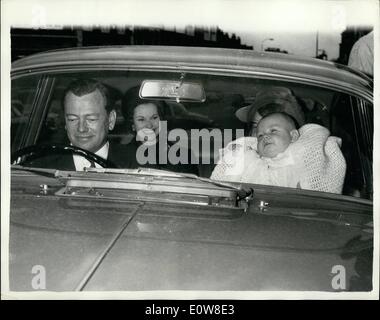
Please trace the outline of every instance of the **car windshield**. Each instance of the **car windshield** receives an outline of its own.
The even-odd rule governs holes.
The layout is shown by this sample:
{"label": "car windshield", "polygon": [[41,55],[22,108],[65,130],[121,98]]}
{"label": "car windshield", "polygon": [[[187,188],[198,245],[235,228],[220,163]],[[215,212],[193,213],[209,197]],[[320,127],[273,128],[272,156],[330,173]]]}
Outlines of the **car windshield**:
{"label": "car windshield", "polygon": [[[263,121],[258,129],[254,119],[253,106],[258,103],[260,94],[274,87],[290,89],[304,115],[303,123],[297,124],[303,137],[302,125],[317,124],[329,130],[329,136],[337,137],[335,143],[343,157],[341,163],[343,174],[340,193],[344,195],[372,199],[372,161],[373,107],[371,103],[359,97],[337,89],[326,88],[301,81],[288,81],[237,74],[196,72],[129,70],[103,70],[99,71],[51,72],[45,75],[39,74],[15,78],[12,82],[11,147],[14,153],[28,146],[76,145],[75,140],[83,142],[77,146],[83,148],[93,137],[88,134],[93,123],[100,119],[87,117],[82,124],[82,133],[70,135],[70,127],[76,123],[80,126],[81,116],[74,112],[68,113],[64,105],[70,86],[77,81],[91,80],[101,84],[108,89],[110,109],[115,111],[112,125],[103,122],[107,146],[116,153],[112,161],[118,168],[133,169],[143,167],[196,175],[201,178],[209,178],[220,181],[270,185],[264,166],[262,180],[248,179],[250,162],[241,167],[240,178],[234,180],[226,173],[228,165],[228,153],[238,147],[235,141],[253,142],[252,148],[258,155],[257,162],[263,158],[259,151],[260,138],[264,135],[259,133],[256,141],[256,130],[265,130]],[[147,80],[186,82],[201,85],[207,99],[181,100],[181,96],[169,97],[164,91],[162,96],[143,100],[139,94],[142,83]],[[26,166],[69,170],[58,161],[48,159],[48,154],[41,157],[32,157],[21,165]],[[271,161],[279,154],[286,154],[287,148],[281,148],[271,156]],[[232,156],[245,160],[246,153],[232,152]],[[302,188],[302,184],[296,183],[288,187]],[[272,185],[276,185],[278,176],[274,176]],[[75,95],[84,99],[87,93]],[[325,152],[329,147],[327,143],[321,150]],[[296,115],[292,115],[292,119],[298,120]],[[76,167],[80,160],[74,160]],[[89,148],[94,154],[98,152]],[[329,174],[326,169],[325,176]]]}

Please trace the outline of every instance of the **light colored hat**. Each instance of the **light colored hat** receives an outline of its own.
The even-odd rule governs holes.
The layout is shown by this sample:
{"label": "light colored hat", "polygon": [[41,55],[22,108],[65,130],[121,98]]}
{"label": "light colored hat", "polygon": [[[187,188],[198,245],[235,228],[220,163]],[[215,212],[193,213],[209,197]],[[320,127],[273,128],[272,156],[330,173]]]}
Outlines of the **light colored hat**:
{"label": "light colored hat", "polygon": [[[282,112],[287,114],[294,118],[297,122],[300,127],[305,123],[305,116],[303,111],[296,98],[290,89],[283,87],[270,87],[262,90],[257,93],[254,101],[251,105],[243,107],[239,109],[235,112],[235,116],[242,122],[248,122],[252,119],[254,114],[258,111],[260,112],[260,115],[264,116],[270,113],[277,112]],[[265,110],[265,106],[268,106],[268,110]],[[273,105],[269,107],[268,105]]]}

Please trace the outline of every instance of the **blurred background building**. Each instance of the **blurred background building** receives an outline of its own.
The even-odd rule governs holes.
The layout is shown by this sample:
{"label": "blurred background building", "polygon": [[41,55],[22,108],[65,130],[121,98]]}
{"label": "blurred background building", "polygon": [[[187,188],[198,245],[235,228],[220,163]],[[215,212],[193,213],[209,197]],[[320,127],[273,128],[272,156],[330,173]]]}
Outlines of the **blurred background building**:
{"label": "blurred background building", "polygon": [[43,51],[62,48],[89,46],[120,45],[155,45],[213,47],[243,49],[253,50],[253,46],[249,46],[241,43],[241,39],[234,34],[230,35],[217,27],[207,28],[201,28],[189,26],[183,29],[152,28],[128,27],[111,26],[107,27],[85,27],[71,28],[65,27],[58,29],[33,29],[11,28],[11,57],[12,61],[31,54]]}
{"label": "blurred background building", "polygon": [[281,48],[274,47],[269,47],[265,49],[265,51],[270,52],[286,53],[287,55],[288,51],[284,50],[279,49]]}
{"label": "blurred background building", "polygon": [[[216,27],[203,28],[199,27],[188,26],[182,29],[162,27],[148,28],[129,26],[95,26],[91,27],[65,27],[53,29],[43,29],[11,28],[11,57],[12,61],[31,54],[48,50],[72,47],[113,45],[156,45],[212,47],[241,49],[252,50],[256,49],[251,45],[243,44],[240,37],[233,33],[227,33]],[[341,64],[347,64],[349,55],[353,44],[361,37],[370,32],[373,28],[365,27],[348,27],[341,34],[341,41],[335,45],[339,47],[339,58],[332,60]],[[314,57],[319,59],[330,60],[324,48],[320,48]],[[261,48],[261,51],[288,53],[286,50],[271,46],[272,47]],[[274,40],[270,38],[266,40]]]}

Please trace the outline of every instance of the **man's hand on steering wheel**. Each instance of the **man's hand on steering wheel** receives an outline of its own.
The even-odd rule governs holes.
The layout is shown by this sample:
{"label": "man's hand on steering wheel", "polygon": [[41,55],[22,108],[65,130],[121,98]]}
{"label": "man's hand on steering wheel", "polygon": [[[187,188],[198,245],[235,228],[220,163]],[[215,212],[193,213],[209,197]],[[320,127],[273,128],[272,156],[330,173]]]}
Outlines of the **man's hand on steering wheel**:
{"label": "man's hand on steering wheel", "polygon": [[52,144],[50,145],[34,145],[23,148],[13,153],[11,157],[11,163],[15,165],[22,165],[28,162],[28,160],[33,159],[39,158],[50,155],[59,153],[68,154],[66,153],[79,155],[83,157],[89,161],[94,162],[98,164],[104,168],[114,168],[118,167],[113,163],[87,150],[71,145],[66,145]]}

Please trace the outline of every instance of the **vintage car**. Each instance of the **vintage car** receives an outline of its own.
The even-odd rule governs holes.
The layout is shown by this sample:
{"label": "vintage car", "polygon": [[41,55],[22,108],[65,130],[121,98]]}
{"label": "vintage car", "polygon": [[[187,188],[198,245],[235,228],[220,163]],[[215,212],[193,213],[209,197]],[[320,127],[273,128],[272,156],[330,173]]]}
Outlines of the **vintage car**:
{"label": "vintage car", "polygon": [[[225,49],[147,46],[121,46],[65,49],[36,54],[13,62],[11,72],[11,95],[17,106],[17,112],[12,112],[11,145],[11,190],[9,248],[9,286],[11,291],[141,291],[164,290],[228,291],[321,291],[325,292],[358,291],[373,291],[373,182],[372,165],[373,143],[373,80],[345,66],[324,61],[284,54]],[[342,140],[341,149],[347,164],[345,180],[342,194],[246,183],[225,182],[209,179],[218,160],[219,150],[236,137],[237,130],[244,131],[246,125],[234,116],[239,107],[250,105],[259,90],[272,85],[288,87],[304,102],[308,122],[321,124]],[[191,125],[182,126],[196,115],[197,129],[204,130],[202,145],[209,143],[210,148],[199,149],[192,136],[185,142],[195,154],[199,175],[150,169],[113,168],[91,153],[70,145],[67,140],[62,104],[63,92],[70,82],[79,78],[96,79],[117,92],[115,106],[120,109],[120,99],[129,88],[140,86],[140,96],[159,99],[173,105],[179,104],[181,119],[174,127],[191,133]],[[96,160],[104,168],[90,168],[84,171],[68,171],[61,168],[42,168],[30,165],[29,158],[68,152]],[[121,144],[129,142],[120,138],[124,131],[119,129],[117,136],[110,132],[109,139]],[[213,137],[213,129],[231,130],[232,136]],[[123,126],[124,120],[118,109],[118,127]]]}

